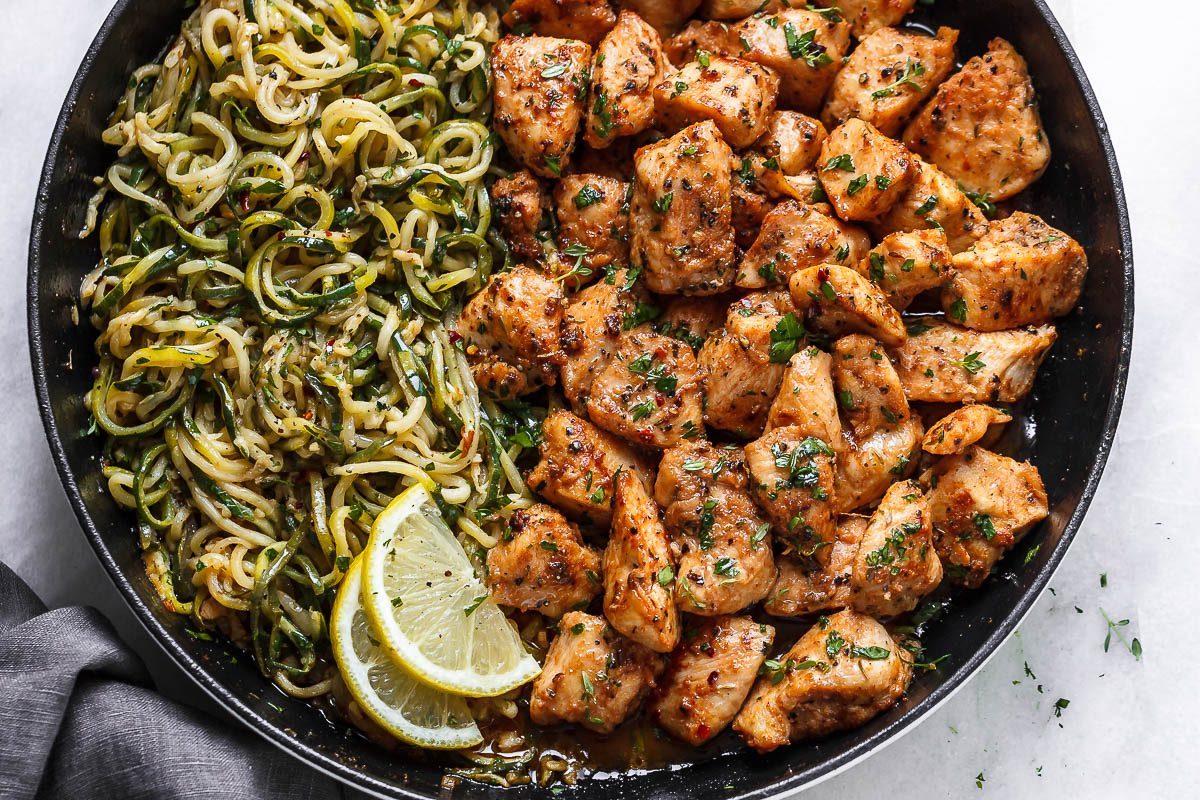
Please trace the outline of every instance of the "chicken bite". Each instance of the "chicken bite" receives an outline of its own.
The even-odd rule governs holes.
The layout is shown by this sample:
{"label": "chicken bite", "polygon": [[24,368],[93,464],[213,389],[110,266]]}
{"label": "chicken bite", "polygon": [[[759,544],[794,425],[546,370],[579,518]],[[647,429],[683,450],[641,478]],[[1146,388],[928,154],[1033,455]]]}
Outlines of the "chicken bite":
{"label": "chicken bite", "polygon": [[651,650],[664,653],[672,651],[679,642],[680,632],[679,616],[671,589],[674,567],[669,538],[659,518],[659,511],[642,481],[635,473],[622,472],[615,478],[616,492],[610,536],[604,556],[604,612],[607,619],[620,633]]}
{"label": "chicken bite", "polygon": [[545,201],[543,189],[535,176],[528,170],[520,170],[505,178],[498,179],[490,190],[490,194],[498,225],[516,259],[536,262],[544,257],[545,250],[537,235],[541,223]]}
{"label": "chicken bite", "polygon": [[801,426],[786,426],[772,429],[745,447],[745,460],[751,479],[750,484],[756,501],[771,522],[776,541],[781,544],[783,554],[827,564],[831,556],[830,549],[836,538],[836,523],[834,510],[835,454],[829,443],[805,434]]}
{"label": "chicken bite", "polygon": [[1058,336],[1053,326],[986,333],[978,332],[923,317],[909,328],[911,334],[902,346],[893,350],[894,364],[909,401],[961,403],[988,402],[1015,403],[1032,389],[1037,370]]}
{"label": "chicken bite", "polygon": [[784,175],[793,176],[810,169],[816,164],[828,134],[827,130],[819,120],[794,111],[778,110],[770,116],[765,130],[754,146],[768,159],[773,159],[778,168]]}
{"label": "chicken bite", "polygon": [[638,15],[630,11],[622,11],[615,26],[598,46],[592,75],[587,122],[584,134],[585,141],[594,148],[606,148],[616,139],[641,133],[653,124],[655,110],[652,90],[669,67],[659,34]]}
{"label": "chicken bite", "polygon": [[701,0],[619,0],[619,5],[632,10],[652,26],[663,36],[674,34],[695,11],[699,7]]}
{"label": "chicken bite", "polygon": [[798,8],[782,10],[773,14],[754,15],[733,26],[734,41],[741,43],[744,52],[741,57],[775,70],[780,76],[780,101],[783,106],[803,112],[811,112],[819,108],[823,98],[836,76],[843,57],[849,50],[850,25],[830,18],[816,11]]}
{"label": "chicken bite", "polygon": [[879,29],[862,39],[834,79],[821,120],[830,128],[853,118],[865,120],[887,136],[897,137],[907,121],[955,68],[955,46],[959,31],[946,27],[939,28],[935,36],[890,27]]}
{"label": "chicken bite", "polygon": [[895,233],[885,236],[869,254],[855,266],[857,272],[870,280],[883,291],[891,305],[898,310],[905,310],[919,294],[940,286],[951,276],[952,261],[945,233],[937,228],[927,230]]}
{"label": "chicken bite", "polygon": [[1048,516],[1048,504],[1044,484],[1036,468],[1027,462],[1020,462],[973,445],[960,455],[949,456],[939,461],[925,478],[930,487],[929,495],[935,546],[948,578],[970,588],[978,587],[988,576],[997,562],[1035,525]]}
{"label": "chicken bite", "polygon": [[553,507],[540,503],[513,513],[501,541],[487,553],[486,582],[491,596],[498,603],[525,611],[537,611],[548,617],[556,618],[573,609],[585,608],[600,589],[600,554],[584,543],[577,527],[568,521]]}
{"label": "chicken bite", "polygon": [[655,498],[664,511],[664,524],[683,549],[676,573],[675,598],[680,610],[705,617],[735,613],[765,597],[775,572],[769,533],[769,524],[762,519],[750,495],[741,451],[736,448],[720,448],[705,441],[685,442],[664,453],[655,485]]}
{"label": "chicken bite", "polygon": [[881,28],[898,25],[915,6],[918,0],[818,0],[817,5],[837,9],[839,14],[852,25],[852,32],[855,37],[861,39]]}
{"label": "chicken bite", "polygon": [[669,138],[638,150],[635,160],[636,174],[631,213],[631,256],[633,264],[643,268],[643,281],[653,292],[701,295],[721,293],[732,285],[734,276],[734,241],[730,204],[731,181],[728,165],[732,153],[713,122],[707,121],[691,126]]}
{"label": "chicken bite", "polygon": [[654,687],[656,675],[661,671],[661,662],[654,653],[620,635],[600,617],[580,612],[570,612],[560,620],[558,634],[551,643],[541,672],[533,681],[529,704],[530,720],[536,725],[546,726],[561,723],[574,723],[600,733],[609,733],[634,712],[643,698]]}
{"label": "chicken bite", "polygon": [[753,293],[734,303],[729,309],[723,330],[709,338],[699,352],[698,362],[707,375],[707,392],[705,398],[705,420],[708,426],[746,437],[759,435],[765,426],[767,414],[783,375],[785,364],[774,358],[773,344],[777,327],[793,307],[787,293],[775,291]]}
{"label": "chicken bite", "polygon": [[557,242],[561,253],[567,260],[575,285],[590,283],[605,273],[610,266],[627,264],[629,252],[628,211],[630,185],[601,175],[575,174],[563,177],[555,186],[554,197],[558,227]]}
{"label": "chicken bite", "polygon": [[1037,98],[1024,60],[1008,41],[998,38],[990,42],[988,52],[967,62],[961,70],[940,86],[935,96],[905,130],[904,141],[912,150],[939,167],[969,190],[997,200],[1009,199],[1024,190],[1043,174],[1050,160],[1050,146],[1038,111]]}
{"label": "chicken bite", "polygon": [[954,257],[954,274],[942,294],[943,308],[950,319],[977,330],[994,331],[1046,323],[1071,311],[1078,301],[1087,271],[1087,255],[1074,239],[1035,216],[1024,212],[1016,212],[1010,217],[990,223],[985,234],[969,249]]}
{"label": "chicken bite", "polygon": [[686,438],[702,435],[703,377],[691,348],[683,342],[647,331],[631,331],[621,336],[613,358],[595,375],[586,404],[588,416],[598,426],[638,445],[660,449],[667,448]]}
{"label": "chicken bite", "polygon": [[894,206],[870,225],[873,234],[881,238],[890,233],[939,229],[945,233],[951,252],[957,253],[969,248],[987,229],[988,223],[983,213],[949,176],[914,155],[915,171],[912,184]]}
{"label": "chicken bite", "polygon": [[794,617],[847,608],[850,600],[850,584],[854,561],[867,525],[867,518],[859,516],[845,516],[838,522],[836,537],[830,550],[829,562],[824,565],[807,560],[784,557],[777,558],[778,576],[762,609],[769,615],[783,617]]}
{"label": "chicken bite", "polygon": [[829,354],[815,347],[807,347],[800,350],[790,359],[778,392],[768,414],[767,430],[790,425],[800,427],[804,437],[813,436],[825,442],[836,451],[843,443],[842,429],[832,377],[832,359]]}
{"label": "chicken bite", "polygon": [[831,264],[800,270],[791,276],[789,283],[792,298],[798,312],[803,313],[806,324],[815,329],[831,335],[862,332],[888,345],[897,346],[906,339],[905,326],[899,314],[889,303],[879,288],[850,268]]}
{"label": "chicken bite", "polygon": [[852,607],[859,612],[878,617],[890,617],[913,610],[923,596],[934,590],[941,581],[943,573],[941,564],[933,545],[929,501],[915,481],[902,481],[891,486],[872,515],[864,533],[853,565],[850,594]]}
{"label": "chicken bite", "polygon": [[583,102],[587,95],[587,78],[592,52],[590,47],[581,41],[537,36],[525,37],[507,36],[493,47],[491,59],[495,129],[511,154],[532,172],[545,177],[556,177],[566,170],[584,112]]}
{"label": "chicken bite", "polygon": [[458,321],[458,332],[463,336],[474,376],[481,389],[501,398],[509,398],[528,393],[556,382],[556,370],[564,361],[561,339],[565,305],[561,286],[530,267],[519,267],[509,272],[496,274],[465,306]]}
{"label": "chicken bite", "polygon": [[907,477],[915,469],[920,443],[924,430],[921,418],[913,415],[899,425],[880,428],[865,438],[854,442],[839,453],[833,493],[836,513],[846,513],[870,506],[882,497],[893,482]]}
{"label": "chicken bite", "polygon": [[772,626],[756,622],[750,617],[723,616],[695,621],[678,650],[673,654],[649,708],[660,726],[675,737],[697,746],[709,740],[731,723],[742,706],[774,641],[775,631]]}
{"label": "chicken bite", "polygon": [[608,0],[513,0],[502,20],[511,30],[524,25],[530,26],[533,32],[541,36],[583,40],[594,47],[616,23],[617,19]]}
{"label": "chicken bite", "polygon": [[989,434],[991,426],[1005,425],[1013,419],[1010,411],[983,404],[968,404],[952,412],[939,420],[927,430],[922,442],[922,448],[925,452],[936,455],[950,455],[964,452],[969,447],[981,441]]}
{"label": "chicken bite", "polygon": [[832,376],[842,414],[856,440],[866,439],[877,430],[896,426],[905,422],[910,415],[909,404],[896,371],[882,346],[870,337],[856,334],[838,339],[832,349]]}
{"label": "chicken bite", "polygon": [[648,323],[657,317],[660,311],[628,270],[618,270],[582,290],[572,298],[564,314],[562,341],[565,358],[561,373],[563,391],[577,413],[583,415],[595,377],[615,356],[620,335],[627,330],[648,329]]}
{"label": "chicken bite", "polygon": [[788,199],[776,206],[764,219],[757,238],[745,254],[738,268],[736,280],[737,287],[752,289],[787,283],[791,276],[809,267],[826,264],[853,264],[864,258],[870,247],[869,237],[862,230],[821,212],[818,207]]}
{"label": "chicken bite", "polygon": [[654,325],[655,332],[684,341],[697,353],[708,339],[722,327],[733,298],[727,295],[702,297],[674,297],[669,300]]}
{"label": "chicken bite", "polygon": [[908,151],[899,143],[885,136],[868,123],[857,119],[851,119],[834,129],[823,144],[818,174],[826,194],[836,213],[844,220],[863,221],[875,219],[887,211],[898,202],[912,181],[914,164]]}
{"label": "chicken bite", "polygon": [[671,64],[681,66],[695,59],[700,52],[735,58],[742,50],[729,25],[722,22],[693,20],[678,33],[670,37],[665,43],[664,48]]}
{"label": "chicken bite", "polygon": [[612,517],[615,488],[613,480],[618,473],[637,473],[652,485],[655,472],[650,463],[621,440],[567,410],[559,409],[550,413],[543,423],[540,459],[526,479],[528,487],[569,515],[602,525],[608,525]]}
{"label": "chicken bite", "polygon": [[878,621],[849,609],[823,619],[796,642],[786,656],[766,662],[769,672],[761,677],[733,725],[753,749],[765,753],[795,741],[814,738],[859,726],[897,703],[906,691],[913,675],[911,666],[899,651],[899,646]]}
{"label": "chicken bite", "polygon": [[666,131],[673,132],[697,122],[712,119],[728,144],[735,149],[747,147],[759,138],[766,129],[768,119],[775,109],[779,80],[774,72],[752,62],[718,56],[705,56],[703,61],[693,61],[666,75],[653,91],[656,122]]}

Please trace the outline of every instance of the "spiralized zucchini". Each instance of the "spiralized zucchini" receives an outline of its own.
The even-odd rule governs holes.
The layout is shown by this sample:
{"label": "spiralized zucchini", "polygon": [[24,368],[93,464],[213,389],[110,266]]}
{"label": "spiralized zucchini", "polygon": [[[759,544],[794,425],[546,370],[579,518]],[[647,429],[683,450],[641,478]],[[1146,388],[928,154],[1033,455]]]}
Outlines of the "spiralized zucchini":
{"label": "spiralized zucchini", "polygon": [[327,621],[336,587],[381,509],[403,488],[418,482],[432,489],[470,554],[494,544],[502,516],[531,502],[513,462],[530,440],[503,433],[523,424],[478,395],[464,356],[444,323],[486,279],[504,248],[490,228],[491,214],[484,180],[492,161],[487,53],[500,28],[495,9],[463,0],[407,0],[392,6],[371,0],[206,0],[193,12],[161,62],[136,69],[103,137],[120,155],[101,180],[83,234],[97,236],[102,259],[82,282],[82,303],[98,330],[99,370],[86,401],[106,442],[104,471],[113,499],[134,511],[148,571],[166,606],[251,648],[263,673],[295,697],[328,693],[336,679],[327,639]]}

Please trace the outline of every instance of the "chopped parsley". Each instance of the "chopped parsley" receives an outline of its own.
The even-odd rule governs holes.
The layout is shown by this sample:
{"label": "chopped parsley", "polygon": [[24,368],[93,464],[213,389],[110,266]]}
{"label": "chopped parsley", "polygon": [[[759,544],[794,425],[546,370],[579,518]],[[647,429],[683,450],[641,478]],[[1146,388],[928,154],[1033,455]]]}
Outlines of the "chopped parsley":
{"label": "chopped parsley", "polygon": [[793,312],[783,315],[770,334],[769,359],[771,363],[786,364],[797,352],[806,332],[803,325]]}
{"label": "chopped parsley", "polygon": [[815,28],[799,35],[794,24],[789,22],[783,25],[786,44],[789,54],[793,59],[803,59],[810,68],[816,69],[832,63],[832,59],[827,53],[825,48],[815,42]]}
{"label": "chopped parsley", "polygon": [[590,184],[585,184],[577,193],[574,198],[574,204],[577,209],[581,210],[591,206],[603,199],[603,193],[598,189]]}

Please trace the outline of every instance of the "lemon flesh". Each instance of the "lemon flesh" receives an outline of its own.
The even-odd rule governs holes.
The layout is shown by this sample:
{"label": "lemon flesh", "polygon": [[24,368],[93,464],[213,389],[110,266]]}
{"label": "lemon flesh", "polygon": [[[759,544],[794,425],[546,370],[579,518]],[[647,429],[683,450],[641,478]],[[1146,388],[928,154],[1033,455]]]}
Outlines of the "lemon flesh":
{"label": "lemon flesh", "polygon": [[378,645],[378,634],[373,631],[361,603],[362,557],[354,561],[341,582],[332,617],[331,635],[335,660],[351,694],[368,716],[400,740],[426,748],[455,749],[471,747],[482,742],[482,737],[463,698],[445,693],[418,681],[393,662],[386,650]]}

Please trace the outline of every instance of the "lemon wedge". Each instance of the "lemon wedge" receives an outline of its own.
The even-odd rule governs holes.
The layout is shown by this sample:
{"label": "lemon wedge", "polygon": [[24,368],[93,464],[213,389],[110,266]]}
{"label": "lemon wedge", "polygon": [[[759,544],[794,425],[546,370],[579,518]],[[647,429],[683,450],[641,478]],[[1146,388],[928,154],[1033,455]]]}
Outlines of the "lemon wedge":
{"label": "lemon wedge", "polygon": [[457,539],[446,525],[426,488],[416,484],[395,498],[376,519],[363,556],[363,606],[380,642],[395,661],[428,685],[453,694],[474,697],[497,696],[527,682],[539,673],[540,667],[526,651],[513,625],[489,596]]}
{"label": "lemon wedge", "polygon": [[331,636],[335,660],[351,694],[369,716],[393,735],[406,742],[426,748],[455,749],[471,747],[481,742],[482,737],[463,698],[443,692],[419,682],[394,663],[386,651],[378,645],[378,635],[372,629],[361,603],[362,557],[353,562],[340,584],[332,615]]}

